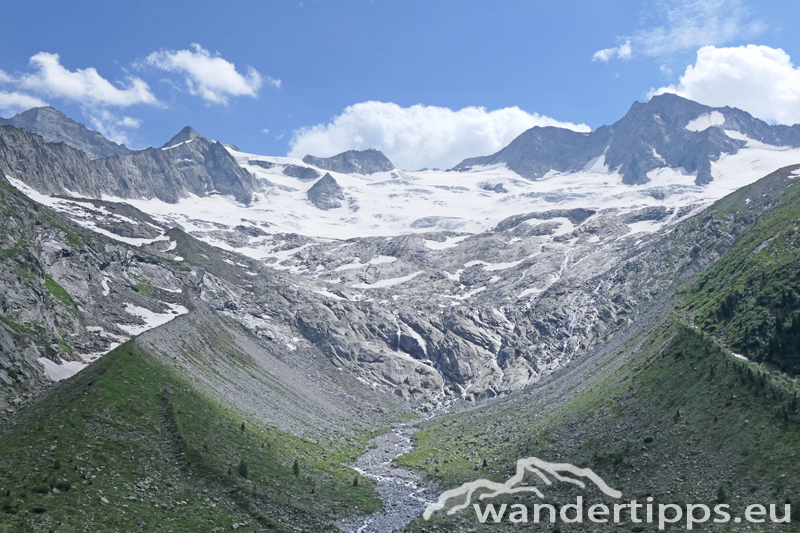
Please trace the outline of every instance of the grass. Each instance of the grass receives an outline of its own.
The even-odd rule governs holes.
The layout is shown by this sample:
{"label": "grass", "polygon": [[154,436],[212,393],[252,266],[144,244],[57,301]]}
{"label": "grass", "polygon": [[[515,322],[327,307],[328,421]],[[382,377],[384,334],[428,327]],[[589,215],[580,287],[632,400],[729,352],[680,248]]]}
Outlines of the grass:
{"label": "grass", "polygon": [[[770,361],[783,370],[800,374],[800,332],[791,332],[792,322],[800,319],[798,308],[800,304],[800,181],[792,179],[781,199],[771,199],[777,206],[742,233],[728,252],[702,275],[692,286],[683,292],[681,302],[684,314],[708,331],[713,332],[738,352],[761,361]],[[791,168],[774,173],[771,179],[790,181],[786,176]],[[735,192],[741,203],[753,196],[754,191]]]}
{"label": "grass", "polygon": [[45,285],[46,287],[53,297],[57,299],[63,303],[69,305],[75,305],[75,304],[68,292],[60,285],[48,274],[45,274]]}
{"label": "grass", "polygon": [[[245,418],[240,412],[201,393],[187,381],[130,343],[125,343],[70,380],[61,383],[44,398],[7,423],[0,435],[0,531],[38,530],[77,531],[210,531],[217,526],[229,530],[232,524],[246,522],[253,526],[240,531],[253,531],[252,527],[281,529],[281,522],[313,524],[312,529],[342,515],[377,509],[381,504],[370,481],[364,480],[354,487],[352,470],[341,464],[353,461],[369,435],[359,436],[355,445],[308,441]],[[247,464],[247,479],[236,473],[241,462]],[[301,475],[295,476],[291,467],[297,458]]]}

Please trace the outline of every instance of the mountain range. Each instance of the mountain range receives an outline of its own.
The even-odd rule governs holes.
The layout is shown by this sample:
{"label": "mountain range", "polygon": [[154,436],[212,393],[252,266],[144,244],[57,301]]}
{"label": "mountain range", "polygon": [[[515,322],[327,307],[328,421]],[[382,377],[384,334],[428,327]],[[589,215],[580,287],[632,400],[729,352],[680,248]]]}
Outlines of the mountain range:
{"label": "mountain range", "polygon": [[[711,108],[670,94],[634,104],[622,120],[589,133],[535,126],[495,154],[467,159],[449,171],[398,169],[377,149],[298,159],[245,153],[186,127],[161,147],[129,151],[49,107],[26,111],[0,125],[0,207],[3,213],[0,264],[0,529],[126,530],[218,530],[470,531],[478,525],[469,513],[424,520],[421,512],[436,493],[480,477],[508,478],[518,459],[529,456],[588,466],[629,498],[650,494],[660,503],[791,501],[800,489],[794,458],[800,430],[795,376],[800,363],[800,287],[797,282],[800,208],[800,126],[771,126],[736,108]],[[559,487],[552,497],[570,502],[569,487]],[[402,449],[401,468],[385,461]]]}

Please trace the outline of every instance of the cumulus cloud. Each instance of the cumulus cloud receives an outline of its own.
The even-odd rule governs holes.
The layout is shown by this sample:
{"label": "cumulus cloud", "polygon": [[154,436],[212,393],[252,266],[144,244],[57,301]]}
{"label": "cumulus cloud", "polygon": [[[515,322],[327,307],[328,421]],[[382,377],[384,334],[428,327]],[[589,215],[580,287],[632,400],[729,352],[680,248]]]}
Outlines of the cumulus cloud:
{"label": "cumulus cloud", "polygon": [[593,56],[593,61],[599,60],[605,62],[607,62],[614,57],[626,60],[632,58],[632,50],[630,40],[627,40],[626,42],[618,47],[605,49],[597,51]]}
{"label": "cumulus cloud", "polygon": [[741,0],[657,0],[645,9],[654,19],[651,25],[638,31],[628,38],[626,44],[619,47],[600,50],[594,54],[593,60],[607,61],[615,57],[628,60],[634,52],[659,57],[708,45],[723,45],[738,39],[753,37],[766,30],[766,25],[753,17],[753,11]]}
{"label": "cumulus cloud", "polygon": [[256,97],[263,83],[280,88],[281,81],[264,76],[251,67],[247,67],[247,74],[243,75],[237,71],[234,64],[225,60],[218,54],[213,55],[198,44],[191,44],[192,50],[178,50],[154,52],[145,58],[145,63],[165,71],[184,74],[187,88],[191,94],[200,96],[209,103],[226,105],[230,96],[247,96]]}
{"label": "cumulus cloud", "polygon": [[61,65],[59,55],[43,52],[30,57],[30,64],[37,72],[25,74],[12,80],[19,87],[37,94],[65,99],[87,106],[105,106],[126,107],[136,104],[157,104],[158,102],[146,82],[136,77],[128,77],[126,85],[116,86],[101,76],[95,68],[78,69],[72,72]]}
{"label": "cumulus cloud", "polygon": [[418,105],[405,108],[393,103],[370,101],[350,106],[327,124],[296,130],[288,156],[301,158],[308,154],[326,157],[348,150],[373,148],[380,149],[397,167],[411,170],[426,167],[450,168],[468,157],[490,154],[502,148],[522,132],[534,126],[554,126],[589,132],[589,126],[563,122],[513,107],[489,111],[481,107],[470,107],[455,111],[448,108]]}
{"label": "cumulus cloud", "polygon": [[0,91],[0,115],[6,116],[10,116],[31,108],[46,106],[47,103],[39,99],[26,94],[15,92],[8,92]]}
{"label": "cumulus cloud", "polygon": [[669,92],[677,94],[710,106],[721,107],[727,105],[742,109],[765,121],[786,124],[800,123],[800,70],[792,64],[790,56],[782,50],[763,46],[749,45],[740,47],[718,48],[710,45],[698,50],[695,65],[689,65],[677,84],[651,91],[650,96]]}

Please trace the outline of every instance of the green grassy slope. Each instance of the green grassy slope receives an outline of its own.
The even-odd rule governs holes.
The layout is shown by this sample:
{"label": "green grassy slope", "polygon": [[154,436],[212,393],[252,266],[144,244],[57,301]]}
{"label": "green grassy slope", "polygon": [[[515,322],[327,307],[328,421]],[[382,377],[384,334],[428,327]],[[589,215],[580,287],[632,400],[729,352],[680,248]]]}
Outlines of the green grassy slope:
{"label": "green grassy slope", "polygon": [[[714,332],[737,352],[759,361],[767,361],[781,369],[796,374],[800,373],[800,177],[790,177],[795,166],[777,172],[772,181],[789,182],[784,195],[773,200],[777,204],[772,211],[752,225],[723,257],[703,274],[685,295],[686,313],[694,318],[705,330]],[[752,203],[752,199],[767,196],[759,187],[767,178],[728,198],[728,204]]]}
{"label": "green grassy slope", "polygon": [[229,530],[233,524],[248,523],[240,531],[271,529],[282,530],[286,524],[308,530],[327,530],[335,517],[377,509],[381,504],[369,479],[353,486],[353,471],[341,465],[353,461],[369,435],[354,436],[354,444],[304,440],[273,428],[263,427],[232,408],[204,395],[182,376],[141,351],[134,343],[126,343],[71,379],[52,389],[38,402],[7,422],[0,430],[0,531],[196,531]]}

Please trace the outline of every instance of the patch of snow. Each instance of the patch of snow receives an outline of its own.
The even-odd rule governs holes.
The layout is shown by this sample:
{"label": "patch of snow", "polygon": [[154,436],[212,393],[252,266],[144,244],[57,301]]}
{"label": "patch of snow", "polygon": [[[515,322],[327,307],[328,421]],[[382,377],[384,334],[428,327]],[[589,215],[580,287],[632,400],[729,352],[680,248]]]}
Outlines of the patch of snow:
{"label": "patch of snow", "polygon": [[746,357],[742,355],[732,352],[730,354],[737,358],[745,361],[749,361],[750,360]]}
{"label": "patch of snow", "polygon": [[104,277],[101,282],[103,296],[108,296],[110,292],[110,287],[108,283],[108,278]]}
{"label": "patch of snow", "polygon": [[665,225],[667,221],[643,221],[639,222],[633,223],[628,224],[630,231],[628,235],[638,233],[652,233],[657,231]]}
{"label": "patch of snow", "polygon": [[88,363],[81,361],[68,361],[64,360],[62,364],[58,364],[45,357],[41,357],[37,359],[44,367],[44,374],[53,381],[60,381],[68,378],[76,374],[88,365]]}
{"label": "patch of snow", "polygon": [[725,121],[724,115],[718,111],[713,111],[710,113],[706,113],[689,122],[685,128],[690,131],[697,132],[704,131],[710,127],[723,125]]}
{"label": "patch of snow", "polygon": [[178,243],[176,242],[178,241],[170,241],[170,243],[168,247],[167,247],[165,251],[171,251],[175,249],[176,249]]}
{"label": "patch of snow", "polygon": [[425,271],[418,271],[403,277],[380,280],[372,284],[362,283],[351,285],[352,288],[370,289],[379,288],[383,288],[392,286],[409,281],[418,275],[423,273]]}
{"label": "patch of snow", "polygon": [[125,303],[125,309],[127,313],[137,317],[144,321],[144,325],[137,325],[117,324],[118,327],[132,336],[165,324],[169,322],[178,316],[188,313],[188,309],[181,305],[175,304],[165,303],[171,310],[165,313],[156,313],[146,308],[140,307],[130,303]]}
{"label": "patch of snow", "polygon": [[522,298],[531,295],[537,295],[543,291],[542,289],[534,288],[528,288],[521,292],[517,297],[518,298]]}
{"label": "patch of snow", "polygon": [[170,150],[179,146],[186,144],[191,143],[193,139],[188,139],[188,140],[181,142],[178,143],[174,145],[166,147],[162,147],[161,150]]}

